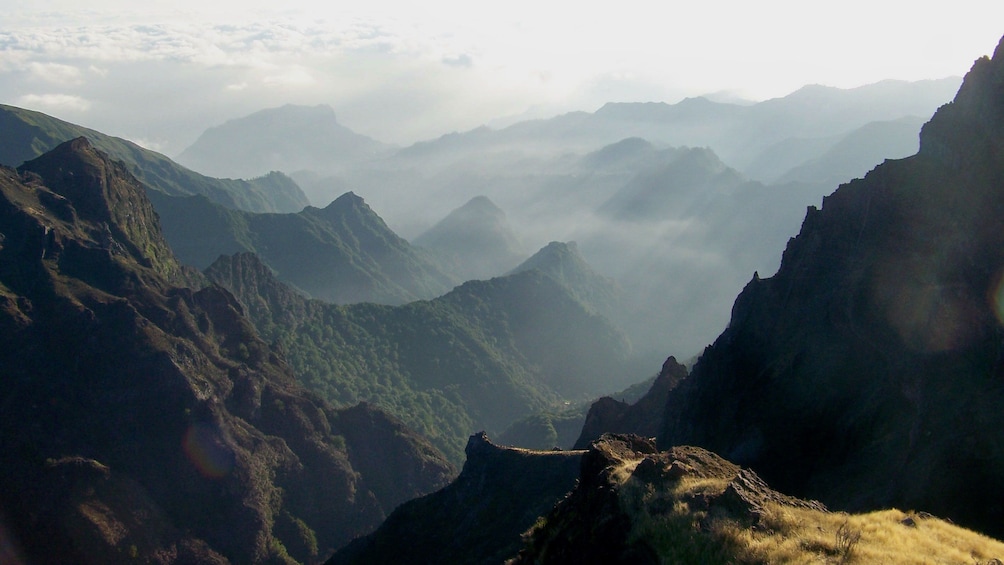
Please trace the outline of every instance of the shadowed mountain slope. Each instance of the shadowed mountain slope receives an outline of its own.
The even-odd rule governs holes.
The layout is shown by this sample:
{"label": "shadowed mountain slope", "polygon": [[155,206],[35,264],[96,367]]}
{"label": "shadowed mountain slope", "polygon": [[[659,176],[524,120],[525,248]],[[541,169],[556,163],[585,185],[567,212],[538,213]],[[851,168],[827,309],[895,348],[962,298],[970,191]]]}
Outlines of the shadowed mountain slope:
{"label": "shadowed mountain slope", "polygon": [[1004,424],[1004,330],[1001,323],[1001,281],[1004,268],[1004,42],[991,58],[977,60],[953,102],[941,108],[923,130],[917,156],[885,163],[824,199],[822,209],[809,208],[799,235],[788,244],[778,274],[765,280],[754,276],[735,302],[729,327],[702,356],[690,376],[670,393],[660,445],[697,444],[753,469],[785,492],[819,499],[837,508],[858,509],[898,506],[924,510],[995,535],[1004,535],[1004,448],[1000,432]]}
{"label": "shadowed mountain slope", "polygon": [[510,272],[515,273],[538,270],[566,287],[584,304],[612,320],[621,316],[621,308],[623,299],[622,292],[616,282],[597,273],[582,257],[575,242],[551,242]]}
{"label": "shadowed mountain slope", "polygon": [[573,449],[586,449],[590,443],[598,439],[605,433],[635,434],[644,437],[656,437],[660,430],[668,395],[688,375],[686,367],[678,363],[674,357],[670,357],[665,362],[648,391],[642,397],[632,404],[609,397],[600,398],[590,406],[578,438],[574,444]]}
{"label": "shadowed mountain slope", "polygon": [[413,240],[414,245],[426,248],[432,251],[462,280],[486,279],[503,274],[525,257],[519,239],[507,221],[505,213],[486,197],[479,195],[453,211],[437,224]]}
{"label": "shadowed mountain slope", "polygon": [[171,195],[180,196],[200,194],[217,203],[229,208],[263,212],[296,212],[310,203],[293,180],[280,173],[264,171],[250,180],[216,179],[199,174],[175,163],[165,156],[137,145],[129,141],[111,136],[39,113],[5,105],[0,106],[0,164],[15,167],[25,161],[35,158],[62,143],[78,137],[85,137],[97,148],[115,159],[123,161],[131,172],[148,188]]}
{"label": "shadowed mountain slope", "polygon": [[328,561],[328,565],[393,563],[402,564],[439,563],[463,564],[498,563],[515,554],[521,545],[520,535],[575,486],[583,451],[536,451],[496,446],[482,433],[471,436],[466,448],[467,460],[459,477],[444,489],[400,506],[376,532],[353,542]]}
{"label": "shadowed mountain slope", "polygon": [[232,290],[247,307],[251,319],[266,339],[281,341],[292,366],[305,384],[339,406],[364,400],[387,408],[424,434],[458,462],[470,429],[501,430],[520,417],[561,403],[562,399],[588,398],[624,387],[631,377],[623,371],[630,350],[622,333],[573,297],[566,288],[536,270],[486,281],[470,281],[437,299],[398,306],[359,304],[340,306],[303,298],[275,279],[270,270],[251,253],[221,258],[205,272],[210,279]]}
{"label": "shadowed mountain slope", "polygon": [[[257,336],[236,299],[221,287],[183,288],[170,282],[199,278],[182,270],[167,246],[143,187],[127,170],[79,137],[24,165],[20,171],[0,167],[0,330],[5,340],[0,355],[0,477],[0,519],[5,525],[4,549],[33,563],[291,563],[317,561],[350,539],[375,527],[397,503],[443,485],[454,470],[429,444],[386,415],[366,406],[338,412],[299,386],[285,362]],[[386,447],[393,450],[394,469],[374,469],[371,460]]]}

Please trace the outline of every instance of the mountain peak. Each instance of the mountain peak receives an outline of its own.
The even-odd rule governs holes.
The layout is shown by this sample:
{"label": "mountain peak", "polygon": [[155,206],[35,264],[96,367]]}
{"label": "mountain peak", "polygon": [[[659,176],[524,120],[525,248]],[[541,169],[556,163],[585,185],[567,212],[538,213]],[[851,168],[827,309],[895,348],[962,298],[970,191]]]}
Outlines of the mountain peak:
{"label": "mountain peak", "polygon": [[629,137],[608,145],[585,156],[584,161],[594,166],[607,166],[618,164],[634,167],[638,166],[640,160],[650,156],[656,151],[652,143],[640,137]]}
{"label": "mountain peak", "polygon": [[356,194],[352,191],[348,191],[337,198],[329,204],[326,208],[337,207],[356,207],[363,206],[369,208],[364,199]]}
{"label": "mountain peak", "polygon": [[369,137],[357,133],[339,123],[334,110],[328,105],[305,106],[289,104],[280,107],[265,109],[207,129],[196,141],[178,156],[178,161],[203,173],[227,177],[252,178],[272,170],[279,170],[289,173],[306,170],[327,174],[339,171],[343,167],[358,160],[365,160],[387,150],[387,146]]}
{"label": "mountain peak", "polygon": [[511,272],[519,272],[536,268],[549,268],[557,262],[564,265],[570,262],[577,268],[583,268],[590,269],[579,253],[576,241],[564,242],[552,241],[545,246],[515,269]]}
{"label": "mountain peak", "polygon": [[[298,116],[306,118],[322,118],[337,121],[334,109],[329,105],[325,104],[321,104],[310,106],[291,104],[286,104],[278,108],[271,111],[282,114],[285,116]],[[270,110],[264,110],[261,112],[267,112]]]}
{"label": "mountain peak", "polygon": [[415,245],[431,250],[452,267],[454,272],[463,279],[486,279],[503,273],[523,257],[522,247],[517,236],[509,224],[505,212],[497,206],[487,196],[476,196],[460,207],[452,211],[442,220],[414,240]]}
{"label": "mountain peak", "polygon": [[576,242],[564,242],[552,241],[509,273],[513,274],[536,270],[567,288],[583,304],[609,318],[615,317],[621,303],[622,295],[620,287],[612,280],[597,273],[580,254]]}
{"label": "mountain peak", "polygon": [[486,196],[480,195],[474,197],[462,206],[456,210],[459,213],[475,213],[492,215],[504,218],[506,213]]}
{"label": "mountain peak", "polygon": [[925,155],[936,157],[954,167],[962,167],[965,162],[976,156],[981,146],[999,148],[1004,142],[1004,101],[1000,94],[1004,86],[1004,37],[995,49],[994,58],[980,57],[966,75],[954,100],[942,107],[922,129],[920,141],[920,152]]}
{"label": "mountain peak", "polygon": [[159,220],[142,186],[121,162],[112,160],[97,150],[85,137],[79,137],[61,144],[51,151],[22,165],[20,170],[33,173],[43,178],[46,188],[64,199],[58,203],[50,202],[50,209],[64,221],[79,220],[92,231],[91,237],[111,251],[125,253],[141,265],[157,268],[164,276],[173,277],[180,268],[161,232]]}

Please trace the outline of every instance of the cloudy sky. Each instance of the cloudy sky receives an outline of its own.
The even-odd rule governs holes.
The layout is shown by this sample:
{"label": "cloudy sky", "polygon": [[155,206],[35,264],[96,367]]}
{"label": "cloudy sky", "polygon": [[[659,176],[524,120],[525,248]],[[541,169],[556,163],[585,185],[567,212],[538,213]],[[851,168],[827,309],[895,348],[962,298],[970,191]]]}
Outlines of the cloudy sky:
{"label": "cloudy sky", "polygon": [[848,88],[888,78],[910,80],[963,75],[977,57],[991,54],[1004,32],[1004,3],[997,0],[958,0],[950,4],[875,0],[820,3],[788,0],[659,2],[628,0],[600,3],[510,0],[506,2],[368,0],[353,7],[337,1],[326,7],[294,0],[136,2],[132,1],[0,0],[0,102],[42,111],[56,117],[130,139],[173,156],[190,144],[205,128],[268,107],[290,103],[331,105],[342,124],[383,141],[403,144],[485,124],[502,125],[520,117],[544,117],[571,110],[593,111],[607,101],[677,101],[684,97],[711,93],[757,100],[782,96],[808,83]]}

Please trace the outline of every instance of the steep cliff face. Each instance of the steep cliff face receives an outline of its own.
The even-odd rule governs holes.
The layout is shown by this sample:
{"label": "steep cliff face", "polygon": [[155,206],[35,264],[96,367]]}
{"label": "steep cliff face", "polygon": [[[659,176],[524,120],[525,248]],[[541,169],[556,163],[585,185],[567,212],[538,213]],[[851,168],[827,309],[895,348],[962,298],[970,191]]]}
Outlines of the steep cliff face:
{"label": "steep cliff face", "polygon": [[402,505],[372,534],[355,541],[337,553],[327,564],[409,564],[432,563],[468,564],[496,564],[515,554],[522,543],[520,535],[574,487],[583,451],[536,451],[496,446],[482,433],[471,436],[466,449],[467,461],[459,477],[442,490]]}
{"label": "steep cliff face", "polygon": [[704,354],[688,379],[670,393],[659,443],[663,446],[694,443],[754,469],[779,489],[847,509],[899,506],[925,510],[996,535],[1004,535],[1004,451],[1000,433],[1004,420],[1004,337],[1001,282],[1004,271],[1004,42],[992,58],[977,60],[954,101],[942,108],[922,130],[920,151],[915,157],[883,163],[864,178],[844,185],[824,200],[821,211],[810,207],[799,235],[790,241],[777,275],[765,280],[755,275],[735,302],[729,327]]}
{"label": "steep cliff face", "polygon": [[299,387],[285,362],[257,336],[236,299],[221,287],[181,288],[168,282],[178,271],[139,183],[83,140],[75,140],[24,166],[21,172],[0,168],[0,331],[5,338],[0,353],[0,450],[9,455],[0,459],[0,509],[16,550],[35,563],[197,562],[284,563],[315,561],[345,542],[375,526],[398,501],[442,486],[453,470],[429,446],[380,414],[361,425],[398,434],[423,460],[400,461],[408,483],[385,489],[386,477],[370,483],[354,467],[354,457],[363,447],[360,417],[335,411]]}
{"label": "steep cliff face", "polygon": [[646,394],[632,405],[609,397],[603,397],[593,403],[587,414],[579,436],[574,445],[574,449],[585,449],[605,433],[634,434],[644,437],[654,437],[659,433],[668,395],[687,375],[687,368],[680,364],[671,356],[665,362],[659,374]]}

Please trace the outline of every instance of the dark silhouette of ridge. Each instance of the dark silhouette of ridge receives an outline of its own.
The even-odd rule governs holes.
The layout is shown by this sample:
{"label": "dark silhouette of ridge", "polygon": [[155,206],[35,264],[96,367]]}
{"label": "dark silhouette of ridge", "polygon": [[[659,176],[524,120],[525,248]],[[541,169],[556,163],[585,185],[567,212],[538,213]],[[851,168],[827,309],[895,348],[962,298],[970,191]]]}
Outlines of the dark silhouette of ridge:
{"label": "dark silhouette of ridge", "polygon": [[790,241],[776,276],[762,279],[755,275],[735,302],[729,327],[702,355],[691,375],[670,393],[659,445],[698,444],[759,472],[769,483],[790,494],[820,499],[832,507],[855,510],[897,506],[927,511],[995,536],[1004,535],[1004,451],[999,440],[1004,418],[1004,371],[1000,355],[1004,342],[1000,302],[1000,281],[1004,266],[1004,95],[1004,41],[992,57],[977,60],[952,103],[943,106],[923,128],[917,156],[886,162],[825,198],[821,209],[809,208],[799,235]]}

